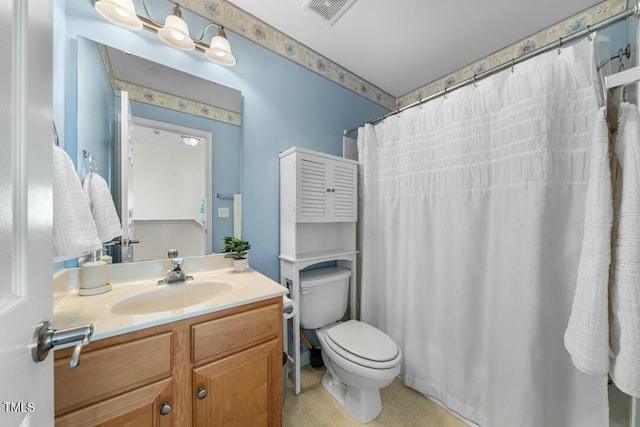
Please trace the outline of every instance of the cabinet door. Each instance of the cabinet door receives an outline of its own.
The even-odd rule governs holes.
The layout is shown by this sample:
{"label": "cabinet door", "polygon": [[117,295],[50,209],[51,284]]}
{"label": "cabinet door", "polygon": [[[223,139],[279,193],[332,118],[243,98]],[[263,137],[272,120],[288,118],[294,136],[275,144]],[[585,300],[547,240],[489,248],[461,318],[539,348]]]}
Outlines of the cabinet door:
{"label": "cabinet door", "polygon": [[220,427],[280,426],[282,413],[282,350],[279,339],[274,339],[193,370],[193,382],[195,427]]}
{"label": "cabinet door", "polygon": [[134,390],[104,401],[97,403],[76,411],[57,417],[55,423],[56,427],[169,427],[173,425],[174,411],[170,411],[162,416],[163,405],[165,412],[169,408],[165,405],[172,405],[172,382],[170,378]]}
{"label": "cabinet door", "polygon": [[330,205],[330,216],[332,222],[357,222],[357,165],[349,163],[337,161],[332,161],[330,173],[331,180],[330,185],[330,192],[331,196]]}
{"label": "cabinet door", "polygon": [[357,222],[357,165],[350,163],[307,154],[300,154],[297,160],[297,171],[296,218],[297,222]]}
{"label": "cabinet door", "polygon": [[329,218],[329,208],[327,203],[330,195],[330,189],[328,181],[328,176],[329,168],[326,159],[319,157],[310,155],[300,154],[297,160],[297,181],[296,214],[297,222],[326,222]]}

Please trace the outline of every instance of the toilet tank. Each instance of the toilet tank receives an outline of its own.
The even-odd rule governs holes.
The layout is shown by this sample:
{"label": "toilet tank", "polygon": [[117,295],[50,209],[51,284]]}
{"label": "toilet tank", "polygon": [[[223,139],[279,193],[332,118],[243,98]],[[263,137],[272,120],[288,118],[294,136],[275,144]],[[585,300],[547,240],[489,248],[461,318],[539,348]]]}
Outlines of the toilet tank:
{"label": "toilet tank", "polygon": [[351,274],[350,270],[340,267],[330,267],[300,272],[300,290],[299,313],[301,326],[306,329],[316,329],[342,319],[347,309],[349,282]]}

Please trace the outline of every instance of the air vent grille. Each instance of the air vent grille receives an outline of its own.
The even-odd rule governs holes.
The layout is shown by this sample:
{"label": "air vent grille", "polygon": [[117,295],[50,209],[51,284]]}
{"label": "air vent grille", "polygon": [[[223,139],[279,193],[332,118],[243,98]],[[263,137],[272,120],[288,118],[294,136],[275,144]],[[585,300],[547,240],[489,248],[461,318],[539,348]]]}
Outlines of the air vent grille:
{"label": "air vent grille", "polygon": [[304,6],[304,7],[323,19],[331,25],[333,25],[346,11],[356,0],[306,0]]}

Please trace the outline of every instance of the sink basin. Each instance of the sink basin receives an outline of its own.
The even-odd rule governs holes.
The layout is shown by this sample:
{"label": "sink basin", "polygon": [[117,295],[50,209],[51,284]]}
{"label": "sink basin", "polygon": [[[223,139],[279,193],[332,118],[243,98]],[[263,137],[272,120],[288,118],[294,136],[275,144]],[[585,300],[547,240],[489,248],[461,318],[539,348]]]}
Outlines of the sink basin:
{"label": "sink basin", "polygon": [[160,312],[177,310],[205,303],[214,298],[222,296],[233,291],[234,287],[232,283],[221,281],[195,281],[182,284],[168,285],[163,285],[151,291],[125,299],[117,303],[110,309],[113,314],[128,315],[146,314]]}

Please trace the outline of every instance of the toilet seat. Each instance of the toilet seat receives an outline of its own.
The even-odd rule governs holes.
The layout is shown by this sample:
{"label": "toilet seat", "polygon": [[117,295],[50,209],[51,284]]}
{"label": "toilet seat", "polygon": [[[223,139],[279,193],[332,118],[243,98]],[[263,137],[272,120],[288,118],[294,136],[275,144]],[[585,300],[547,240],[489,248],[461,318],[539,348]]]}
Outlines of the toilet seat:
{"label": "toilet seat", "polygon": [[356,320],[350,320],[329,328],[325,330],[326,343],[337,355],[353,363],[372,369],[389,369],[398,365],[400,357],[400,352],[396,344],[388,335],[372,326]]}

